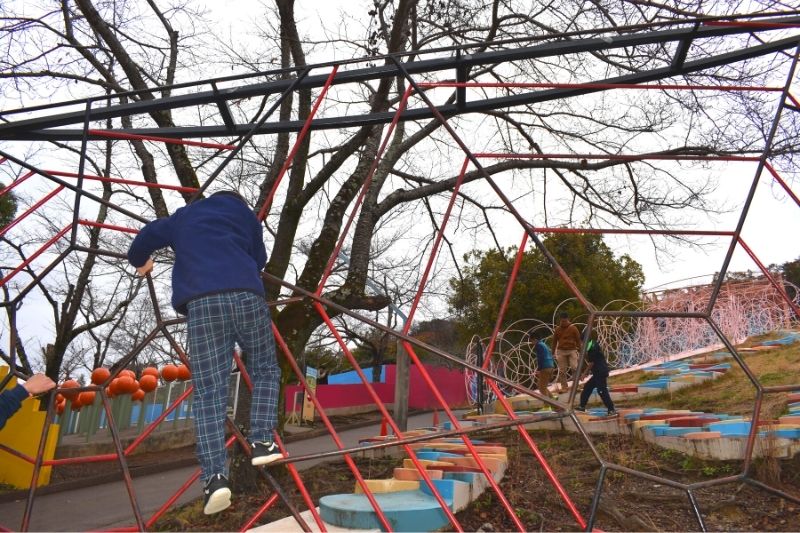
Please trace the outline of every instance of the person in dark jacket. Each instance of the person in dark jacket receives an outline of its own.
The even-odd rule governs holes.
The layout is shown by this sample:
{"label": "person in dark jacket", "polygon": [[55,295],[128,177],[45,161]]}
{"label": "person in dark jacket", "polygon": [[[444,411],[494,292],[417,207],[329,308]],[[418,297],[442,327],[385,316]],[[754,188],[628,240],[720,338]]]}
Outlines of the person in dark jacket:
{"label": "person in dark jacket", "polygon": [[592,393],[595,389],[606,407],[608,416],[616,416],[617,414],[607,386],[607,378],[609,374],[609,370],[605,356],[599,344],[596,339],[590,339],[587,349],[586,359],[587,367],[586,371],[591,372],[591,377],[584,385],[580,398],[580,405],[575,409],[579,411],[585,411],[587,403]]}
{"label": "person in dark jacket", "polygon": [[234,191],[221,191],[177,210],[175,214],[146,224],[130,245],[127,258],[142,276],[153,269],[152,253],[169,245],[175,254],[172,276],[172,305],[178,313],[187,315],[189,358],[192,380],[195,387],[193,409],[197,452],[204,480],[205,514],[213,514],[231,506],[231,492],[228,484],[224,432],[232,357],[236,342],[247,353],[249,371],[253,381],[253,390],[249,439],[253,465],[264,465],[282,457],[271,436],[277,425],[277,409],[280,375],[270,317],[260,273],[267,259],[260,223],[242,197]]}
{"label": "person in dark jacket", "polygon": [[43,374],[35,374],[22,384],[18,384],[13,388],[0,392],[0,430],[4,427],[8,419],[18,411],[21,406],[22,402],[30,396],[38,395],[53,389],[56,385],[50,378]]}

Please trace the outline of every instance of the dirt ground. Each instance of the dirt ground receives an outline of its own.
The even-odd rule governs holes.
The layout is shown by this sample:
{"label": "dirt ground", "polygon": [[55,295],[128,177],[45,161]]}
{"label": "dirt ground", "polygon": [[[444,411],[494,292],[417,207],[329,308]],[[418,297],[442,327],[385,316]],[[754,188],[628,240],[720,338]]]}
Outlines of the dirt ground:
{"label": "dirt ground", "polygon": [[[699,531],[700,527],[691,511],[687,494],[639,477],[608,471],[595,527],[608,531]],[[502,443],[508,447],[510,466],[501,486],[527,531],[576,531],[581,529],[566,508],[537,461],[515,430],[482,436],[483,440]],[[697,491],[696,496],[707,529],[712,531],[800,531],[800,506],[742,483],[736,482]],[[702,481],[729,476],[741,472],[741,462],[702,461],[624,437],[593,437],[597,450],[606,461],[682,482]],[[583,516],[587,518],[599,471],[599,464],[579,435],[564,432],[532,432],[534,439]],[[271,493],[263,487],[260,492],[248,498],[236,493],[231,509],[211,517],[203,516],[199,501],[171,511],[155,525],[156,530],[183,531],[228,531],[240,529]],[[458,513],[457,517],[465,531],[514,531],[514,525],[494,494],[487,492],[468,509]],[[302,476],[315,502],[323,495],[353,491],[354,477],[344,462],[333,462],[304,471]],[[757,479],[800,497],[800,455],[789,461],[758,462],[753,472]],[[360,459],[356,461],[365,478],[390,477],[393,467],[400,463],[399,458]],[[289,515],[281,501],[255,523],[263,524]],[[307,509],[290,480],[283,483],[289,498],[302,510]]]}

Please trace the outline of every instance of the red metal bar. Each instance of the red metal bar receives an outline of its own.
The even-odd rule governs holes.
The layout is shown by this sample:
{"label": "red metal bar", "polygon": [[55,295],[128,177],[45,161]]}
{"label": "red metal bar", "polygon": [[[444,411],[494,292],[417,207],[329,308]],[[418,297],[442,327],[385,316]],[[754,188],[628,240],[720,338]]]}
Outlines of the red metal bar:
{"label": "red metal bar", "polygon": [[6,276],[0,281],[0,287],[4,286],[9,281],[58,240],[66,234],[72,227],[72,222],[65,227],[65,228],[60,231],[32,255]]}
{"label": "red metal bar", "polygon": [[[192,187],[188,187],[156,183],[152,183],[126,179],[84,174],[83,179],[108,183],[126,184],[136,186],[143,186],[149,188],[153,188],[176,191],[186,193],[193,193],[199,189]],[[46,170],[46,172],[54,176],[77,178],[81,177],[79,173],[51,170]]]}
{"label": "red metal bar", "polygon": [[507,284],[495,324],[486,351],[486,356],[483,361],[482,368],[487,369],[491,358],[498,334],[502,324],[518,273],[524,254],[527,245],[528,233],[523,230],[523,237],[518,250]]}
{"label": "red metal bar", "polygon": [[29,456],[15,449],[9,447],[4,444],[0,443],[0,450],[10,454],[31,464],[35,464],[35,458]]}
{"label": "red metal bar", "polygon": [[[306,393],[320,415],[322,421],[328,430],[332,439],[339,450],[345,449],[344,445],[321,404],[318,400],[314,391],[309,387],[288,346],[277,328],[273,322],[272,326],[273,332],[276,342],[283,352],[292,369]],[[355,463],[349,454],[343,454],[343,458],[355,477],[356,481],[359,485],[373,508],[383,528],[387,531],[393,531],[384,513],[378,504]]]}
{"label": "red metal bar", "polygon": [[24,212],[0,230],[0,237],[1,237],[36,210],[64,189],[64,185],[61,185],[55,189],[30,207]]}
{"label": "red metal bar", "polygon": [[[459,179],[455,184],[451,202],[444,216],[443,221],[437,233],[437,238],[431,252],[417,292],[413,301],[403,331],[407,336],[417,307],[425,287],[429,273],[438,250],[438,246],[445,227],[450,216],[450,210],[469,159],[465,158]],[[584,519],[561,484],[531,437],[522,427],[517,427],[534,455],[536,456],[550,480],[581,527],[585,528],[586,524]],[[435,385],[419,360],[410,344],[404,342],[406,349],[417,365],[421,373],[434,394],[441,403],[456,428],[460,428],[460,424],[455,419]],[[498,319],[498,324],[501,322],[511,294],[527,240],[528,235],[526,231],[512,273],[512,277],[508,284]],[[490,386],[511,418],[517,418],[511,406],[506,401],[503,394],[492,380],[487,380]],[[502,502],[517,526],[524,530],[509,502],[505,499],[505,495],[499,491],[499,487],[493,486]],[[488,356],[484,362],[484,369],[488,364],[496,337],[495,332],[490,343],[490,347],[487,351]],[[483,464],[477,454],[473,453],[478,464]],[[468,439],[464,439],[469,449],[474,452]]]}
{"label": "red metal bar", "polygon": [[[526,527],[523,525],[513,507],[506,497],[504,493],[497,484],[488,468],[480,456],[469,438],[462,434],[462,439],[467,448],[481,470],[503,506],[519,531],[523,532],[527,531]],[[404,348],[412,359],[423,379],[438,402],[439,402],[454,428],[458,430],[462,429],[461,425],[446,401],[442,396],[423,364],[413,349],[412,345],[406,341],[403,341]]]}
{"label": "red metal bar", "polygon": [[402,113],[406,106],[408,98],[411,94],[412,88],[408,87],[400,101],[397,110],[372,163],[369,171],[355,204],[351,210],[346,223],[329,258],[317,288],[316,294],[320,295],[336,261],[353,220],[365,197],[383,154]]}
{"label": "red metal bar", "polygon": [[236,147],[234,145],[208,142],[196,141],[174,138],[133,134],[110,130],[89,129],[87,134],[115,139],[128,140],[135,140],[161,142],[168,144],[182,145],[209,148],[213,148],[223,150],[232,150]]}
{"label": "red metal bar", "polygon": [[745,242],[741,236],[738,237],[738,242],[746,252],[757,265],[768,280],[793,310],[796,316],[800,316],[800,307],[797,306],[787,294],[783,286],[779,285],[769,271]]}
{"label": "red metal bar", "polygon": [[241,358],[236,350],[234,350],[233,355],[236,364],[240,371],[240,375],[242,376],[245,381],[247,388],[252,392],[253,388],[253,384],[251,379]]}
{"label": "red metal bar", "polygon": [[[276,493],[272,493],[272,494],[266,501],[246,523],[242,527],[239,531],[243,533],[250,530],[265,512],[278,500],[278,496]],[[321,531],[325,531],[324,529]]]}
{"label": "red metal bar", "polygon": [[[300,491],[304,501],[321,532],[326,532],[327,530],[321,517],[317,511],[316,507],[301,478],[294,464],[288,462],[287,467],[296,485]],[[289,455],[282,440],[276,431],[273,436],[275,441],[284,457],[289,457]]]}
{"label": "red metal bar", "polygon": [[0,197],[1,197],[21,183],[25,181],[35,173],[34,171],[30,171],[25,174],[11,183],[0,191]]}
{"label": "red metal bar", "polygon": [[131,454],[141,442],[153,432],[163,420],[183,402],[193,391],[193,385],[190,385],[182,394],[177,397],[165,411],[149,424],[141,434],[124,450],[124,454],[127,456]]}
{"label": "red metal bar", "polygon": [[769,162],[765,162],[764,166],[769,170],[773,177],[783,188],[787,193],[795,202],[800,207],[800,199],[791,189],[788,185],[781,177],[776,170]]}
{"label": "red metal bar", "polygon": [[787,96],[792,102],[796,107],[800,108],[800,101],[797,100],[791,93],[787,93]]}
{"label": "red metal bar", "polygon": [[703,25],[710,26],[732,26],[749,27],[766,29],[771,28],[779,29],[784,28],[795,28],[800,27],[796,24],[774,22],[766,23],[768,22],[745,21],[709,21],[707,22],[703,22]]}
{"label": "red metal bar", "polygon": [[463,182],[470,159],[465,158],[462,165],[459,175],[453,187],[452,193],[445,212],[443,216],[441,224],[437,231],[426,266],[424,270],[421,278],[419,287],[412,302],[407,319],[402,330],[404,334],[408,334],[410,330],[411,324],[429,276],[440,245],[444,235],[444,231],[450,218],[460,187]]}
{"label": "red metal bar", "polygon": [[550,88],[579,89],[583,88],[592,89],[623,89],[646,90],[688,90],[711,91],[723,91],[727,92],[734,91],[782,92],[784,87],[756,87],[741,85],[730,85],[712,86],[692,84],[665,84],[661,85],[618,83],[563,83],[549,82],[527,83],[481,82],[419,82],[418,86],[428,88]]}
{"label": "red metal bar", "polygon": [[[302,480],[293,464],[288,463],[287,467],[303,499],[321,531],[326,531],[323,521],[317,512],[316,507]],[[233,353],[235,362],[240,371],[240,375],[242,376],[249,391],[252,393],[253,389],[253,384],[248,372],[237,351],[235,349]],[[288,454],[278,433],[274,432],[274,439],[284,457],[288,457]],[[267,506],[258,516],[267,510]],[[256,515],[252,520],[258,520]]]}
{"label": "red metal bar", "polygon": [[301,130],[298,134],[294,144],[278,175],[274,184],[264,203],[258,213],[258,219],[262,221],[265,219],[267,212],[270,208],[278,187],[289,168],[293,162],[295,156],[306,136],[310,128],[312,122],[321,103],[325,97],[338,71],[338,65],[335,65],[315,101],[313,106]]}
{"label": "red metal bar", "polygon": [[102,454],[92,456],[76,457],[57,459],[47,460],[43,461],[43,466],[57,466],[71,464],[78,464],[112,461],[118,458],[116,454]]}
{"label": "red metal bar", "polygon": [[[380,399],[358,363],[344,341],[322,305],[315,301],[313,305],[335,338],[341,349],[361,380],[369,395],[391,427],[394,433],[400,440],[404,437],[402,432]],[[423,480],[428,486],[450,522],[457,531],[463,531],[459,522],[446,503],[431,480],[425,467],[419,461],[414,451],[407,445],[402,446],[415,466]],[[493,487],[497,488],[490,471],[484,465],[483,472],[489,482]],[[468,448],[474,449],[469,438],[463,437]],[[446,403],[441,399],[443,407],[448,410]],[[483,464],[481,460],[474,454],[478,463]],[[498,493],[498,497],[503,499],[502,493]],[[512,510],[512,520],[514,519]],[[525,531],[523,527],[520,531]]]}
{"label": "red metal bar", "polygon": [[[146,523],[148,529],[152,527],[157,521],[177,500],[201,475],[201,470],[198,468],[176,492],[150,517]],[[229,439],[228,445],[231,441]]]}
{"label": "red metal bar", "polygon": [[[201,470],[198,468],[180,488],[155,512],[146,523],[146,527],[149,528],[156,522],[183,493],[201,476]],[[226,441],[225,448],[229,448],[236,439],[236,436],[232,436]]]}
{"label": "red metal bar", "polygon": [[137,229],[121,226],[95,222],[95,221],[84,219],[79,219],[79,224],[84,226],[95,227],[133,234],[138,234],[139,230]]}
{"label": "red metal bar", "polygon": [[538,233],[581,234],[627,234],[636,235],[640,234],[649,235],[683,235],[706,236],[722,236],[729,237],[734,235],[733,231],[692,230],[679,230],[637,229],[603,228],[570,228],[548,227],[532,227],[531,229]]}
{"label": "red metal bar", "polygon": [[[459,178],[454,187],[454,191],[440,227],[419,286],[407,318],[403,333],[407,335],[423,292],[446,225],[455,199],[468,162],[466,157]],[[564,489],[536,445],[524,429],[520,427],[518,429],[534,454],[542,465],[545,472],[582,528],[585,527],[585,521]],[[406,350],[412,358],[434,394],[440,402],[456,428],[460,426],[419,360],[410,344],[404,343]],[[503,302],[498,319],[499,324],[502,320],[519,267],[527,240],[528,233],[526,231],[512,271],[512,278],[507,287]],[[524,527],[518,519],[512,507],[498,487],[493,485],[499,498],[519,529],[525,531]],[[511,418],[516,418],[512,408],[505,400],[502,393],[492,380],[487,380],[490,386],[498,397]],[[496,336],[496,330],[487,350],[488,355],[484,363],[484,369],[488,364]],[[473,453],[477,463],[485,468],[477,453]],[[474,452],[468,439],[464,439],[469,449]]]}
{"label": "red metal bar", "polygon": [[482,152],[473,154],[477,158],[506,159],[574,159],[624,161],[660,160],[689,161],[715,161],[738,162],[758,162],[760,158],[756,156],[716,156],[668,154],[586,154],[552,153],[535,154],[531,153],[502,153]]}

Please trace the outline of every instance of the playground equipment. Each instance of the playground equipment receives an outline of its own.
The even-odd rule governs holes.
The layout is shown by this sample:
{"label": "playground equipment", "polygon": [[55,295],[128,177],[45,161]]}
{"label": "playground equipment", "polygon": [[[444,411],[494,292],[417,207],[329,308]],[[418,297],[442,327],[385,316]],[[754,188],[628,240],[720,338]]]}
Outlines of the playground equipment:
{"label": "playground equipment", "polygon": [[[371,386],[329,314],[335,312],[386,333],[400,343],[439,402],[454,436],[462,440],[464,451],[498,499],[503,510],[521,532],[527,529],[468,434],[476,430],[460,423],[420,363],[419,349],[481,377],[510,420],[484,425],[478,429],[517,428],[529,451],[536,457],[579,528],[593,529],[606,475],[610,470],[654,480],[638,471],[599,458],[599,482],[587,517],[580,512],[524,426],[541,420],[540,416],[517,416],[500,388],[540,398],[554,409],[550,418],[569,419],[594,451],[591,439],[571,407],[577,387],[573,385],[566,402],[541,397],[537,391],[493,370],[489,359],[467,361],[408,335],[425,288],[470,164],[517,222],[523,236],[492,335],[483,353],[493,354],[522,255],[530,241],[544,252],[551,266],[587,312],[589,330],[612,318],[688,319],[706,324],[746,373],[749,369],[713,314],[722,296],[724,279],[734,251],[740,248],[753,258],[777,296],[797,316],[798,306],[742,239],[741,231],[764,169],[799,207],[800,200],[770,162],[773,139],[784,112],[794,113],[800,105],[791,90],[800,51],[800,18],[793,16],[765,20],[755,17],[721,21],[708,19],[682,21],[671,28],[619,34],[612,28],[597,29],[596,34],[613,33],[613,38],[590,35],[491,52],[471,53],[472,45],[461,48],[457,57],[405,61],[399,56],[387,56],[384,68],[346,68],[355,61],[320,63],[300,69],[293,80],[252,83],[244,77],[223,80],[242,85],[219,92],[216,79],[175,86],[171,96],[131,102],[114,95],[3,112],[8,122],[0,125],[0,140],[16,142],[31,140],[81,140],[82,150],[77,173],[41,169],[26,161],[14,144],[0,151],[3,163],[24,170],[2,193],[33,177],[57,186],[2,231],[9,232],[22,220],[67,190],[74,193],[73,220],[2,278],[0,286],[6,286],[22,272],[31,276],[30,284],[15,288],[4,305],[16,306],[73,251],[120,259],[120,252],[86,245],[82,227],[130,235],[138,230],[127,225],[99,223],[81,218],[81,201],[102,204],[127,224],[147,222],[144,217],[88,191],[91,181],[166,189],[196,196],[207,190],[254,135],[283,131],[298,131],[296,141],[258,213],[263,221],[299,146],[313,130],[388,123],[382,142],[316,290],[301,287],[265,273],[264,281],[290,290],[295,298],[303,298],[324,323],[365,386],[396,439],[382,445],[402,448],[420,478],[420,484],[439,506],[449,527],[461,530],[450,500],[441,492],[410,443],[421,439],[404,433]],[[580,154],[570,153],[474,153],[447,119],[456,115],[602,92],[603,91],[756,91],[774,95],[777,105],[761,155]],[[532,226],[482,164],[512,159],[620,162],[661,161],[722,161],[755,167],[753,180],[735,228],[727,230],[554,228]],[[398,122],[435,119],[465,155],[446,209],[437,227],[436,236],[403,330],[399,332],[323,296],[333,268]],[[730,245],[703,307],[691,310],[671,309],[610,311],[596,308],[542,244],[540,235],[555,232],[646,235],[711,236],[728,239]],[[672,65],[613,78],[579,83],[466,83],[469,67],[653,43],[676,43],[677,51]],[[85,171],[86,143],[109,138],[174,143],[228,153],[199,189],[89,175]],[[37,480],[42,467],[82,461],[118,461],[130,499],[134,529],[147,530],[199,476],[199,470],[152,516],[143,516],[125,459],[191,393],[191,386],[126,449],[121,445],[105,387],[121,374],[117,369],[100,384],[58,388],[63,395],[93,391],[101,400],[117,450],[114,455],[43,461],[44,438],[36,456],[27,455],[2,444],[0,452],[18,456],[35,465],[20,531],[29,529],[35,508]],[[277,327],[273,328],[278,346],[333,438],[337,450],[284,458],[275,464],[286,464],[313,520],[322,528],[322,520],[293,463],[323,456],[341,456],[347,462],[381,529],[393,529],[378,499],[350,456],[363,448],[345,448]],[[780,53],[790,54],[790,69],[783,87],[693,85],[655,82],[737,61]],[[316,117],[331,86],[384,78],[403,78],[408,86],[394,110],[355,116],[332,116]],[[198,107],[216,105],[223,119],[220,125],[115,131],[95,127],[103,120],[167,108]],[[694,496],[696,490],[714,484],[744,482],[796,503],[799,499],[750,477],[757,425],[748,429],[741,474],[690,485],[659,477],[658,482],[685,492],[700,527],[704,529],[703,514]],[[763,41],[717,57],[687,60],[687,52],[695,41],[745,33],[759,33]],[[139,346],[124,357],[120,369],[136,358],[142,347],[161,334],[185,365],[187,355],[170,328],[182,320],[161,317],[157,292],[149,275],[147,282],[158,324]],[[300,89],[320,89],[307,120],[301,124],[268,121],[287,96]],[[230,100],[280,94],[256,122],[232,124],[227,106]],[[258,470],[274,492],[242,527],[247,530],[275,502],[281,499],[299,525],[307,530],[309,525],[268,471]],[[756,395],[753,417],[757,419],[764,395],[794,390],[799,386],[764,386],[749,372]],[[467,90],[493,88],[521,91],[516,94],[467,101]],[[455,82],[421,82],[419,76],[455,68]],[[443,88],[456,89],[454,104],[435,105],[431,95]],[[193,137],[222,137],[242,135],[235,144],[188,141]],[[238,427],[229,420],[232,436],[228,443],[248,448]],[[57,403],[52,395],[43,434],[52,420]],[[770,41],[769,31],[789,32],[787,36]],[[249,379],[239,357],[234,359],[249,387]],[[8,350],[13,363],[16,351],[12,341]],[[38,258],[53,260],[42,267]],[[178,378],[177,370],[162,377]]]}

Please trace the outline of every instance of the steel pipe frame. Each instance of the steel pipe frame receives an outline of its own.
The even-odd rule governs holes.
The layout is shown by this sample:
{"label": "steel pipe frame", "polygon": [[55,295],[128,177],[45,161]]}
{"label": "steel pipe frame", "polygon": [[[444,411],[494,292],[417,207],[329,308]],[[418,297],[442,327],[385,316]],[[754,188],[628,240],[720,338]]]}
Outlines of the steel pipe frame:
{"label": "steel pipe frame", "polygon": [[[304,141],[309,131],[311,123],[335,78],[338,71],[338,67],[334,67],[326,80],[309,113],[309,115],[305,120],[303,127],[298,134],[294,144],[282,166],[268,195],[258,212],[257,217],[260,221],[264,220],[268,212],[271,207],[272,201],[282,180],[292,163],[301,145]],[[250,132],[251,137],[255,133],[257,125]],[[298,77],[295,81],[299,84],[303,78]],[[268,116],[267,114],[259,124],[263,124]],[[305,73],[309,73],[308,68]],[[288,94],[288,89],[284,94]]]}
{"label": "steel pipe frame", "polygon": [[[611,43],[601,38],[557,41],[529,47],[471,54],[460,54],[458,58],[428,59],[403,63],[403,70],[397,67],[397,58],[402,55],[385,56],[386,65],[347,71],[337,83],[352,83],[399,76],[404,69],[413,74],[530,59],[674,41],[691,41],[712,37],[753,32],[753,29],[740,26],[692,26],[685,29],[615,35]],[[217,103],[221,101],[283,92],[290,82],[282,80],[222,90],[215,90],[109,106],[92,112],[91,121],[159,110]],[[635,83],[669,77],[783,50],[792,47],[793,37],[719,55],[706,60],[693,61],[634,75],[629,75],[610,79],[606,83]],[[79,138],[74,130],[42,131],[38,128],[51,128],[81,122],[81,112],[24,120],[0,125],[0,139],[31,140],[66,140]],[[226,126],[125,130],[126,134],[149,136],[157,134],[162,137],[213,137],[240,134],[250,129],[250,125],[237,125],[233,130]],[[489,100],[482,105],[473,103],[460,110],[453,106],[442,107],[439,111],[450,114],[479,111],[536,102],[541,100],[529,100],[533,95],[524,95],[522,99],[514,97]],[[388,122],[386,114],[375,113],[359,117],[338,117],[332,121],[314,123],[311,128],[341,128]],[[294,131],[301,126],[289,121],[258,132]],[[314,88],[324,85],[324,76],[308,77],[298,88]],[[585,94],[591,90],[580,89],[567,93],[551,94],[547,99],[560,98]],[[375,58],[360,59],[318,64],[315,68],[375,60]],[[424,113],[419,115],[410,114],[402,119],[416,120],[434,117]],[[765,24],[763,31],[779,29]],[[800,21],[796,18],[787,23],[793,26]],[[193,86],[208,83],[212,80],[202,80]],[[74,105],[88,100],[79,100],[68,103]],[[13,109],[5,114],[18,112]],[[700,20],[683,22],[690,24]],[[109,97],[105,95],[94,100]]]}
{"label": "steel pipe frame", "polygon": [[[345,447],[321,404],[317,399],[315,391],[309,386],[290,349],[277,328],[273,323],[272,328],[276,343],[284,354],[292,369],[316,410],[320,413],[321,420],[328,430],[331,437],[339,450],[345,450]],[[349,453],[343,452],[342,456],[371,505],[375,511],[379,521],[384,529],[390,531],[391,527],[387,518],[378,504]],[[276,460],[276,464],[283,460]]]}
{"label": "steel pipe frame", "polygon": [[[787,17],[800,14],[800,11],[789,11],[711,16],[700,15],[682,20],[677,19],[619,26],[602,27],[564,32],[557,35],[534,35],[506,39],[446,46],[396,54],[401,57],[411,57],[447,52],[461,53],[473,49],[480,49],[489,46],[501,46],[511,44],[531,43],[606,33],[628,33],[636,31],[675,26],[697,28],[702,24],[710,26],[718,22],[730,24],[745,19],[763,19],[771,17]],[[196,87],[207,84],[211,85],[220,100],[220,91],[215,85],[219,83],[298,72],[304,67],[287,67],[279,69],[212,78],[201,80],[174,84],[153,89],[133,90],[115,94],[116,97],[136,97],[143,94],[150,95],[154,92]],[[42,104],[30,107],[13,109],[2,112],[3,115],[15,114],[83,103],[87,99],[75,99],[68,101],[51,104]],[[312,68],[328,67],[362,63],[366,61],[386,60],[389,56],[384,55],[368,58],[360,58],[311,64]],[[796,23],[783,23],[778,20],[771,22],[759,22],[760,26],[775,29],[796,27]],[[95,100],[108,100],[108,95],[91,98]]]}
{"label": "steel pipe frame", "polygon": [[[320,295],[329,276],[334,262],[348,233],[350,227],[362,203],[383,154],[412,90],[409,85],[398,105],[398,109],[370,167],[368,174],[338,240],[328,260],[315,293]],[[374,401],[391,425],[395,434],[401,435],[399,427],[385,409],[344,342],[341,338],[324,310],[319,304],[315,303],[315,308],[336,338],[339,345],[367,388]],[[417,296],[414,301],[403,331],[407,333],[427,277],[437,246],[441,239],[445,226],[465,173],[467,164],[465,160],[445,215],[443,224],[438,231],[436,241],[423,277]],[[525,528],[519,520],[510,504],[494,481],[490,473],[469,440],[465,438],[464,442],[476,461],[511,518],[522,532]],[[459,424],[425,370],[418,364],[424,379],[457,429]],[[435,491],[433,485],[427,478],[427,473],[417,465],[415,454],[407,449],[411,459],[428,485]],[[418,358],[410,346],[405,346],[406,350],[413,359],[418,362]],[[567,496],[566,503],[573,510],[577,511]],[[450,521],[458,528],[458,524],[453,517]],[[546,463],[542,463],[546,470],[550,473]],[[441,501],[443,510],[449,510]],[[561,488],[555,479],[556,488]],[[434,496],[439,499],[438,493],[434,492]],[[540,462],[544,458],[539,455]],[[582,519],[578,514],[579,523]],[[562,488],[562,494],[566,495]]]}
{"label": "steel pipe frame", "polygon": [[101,394],[102,394],[102,393],[101,392]]}
{"label": "steel pipe frame", "polygon": [[[600,314],[583,296],[565,272],[537,238],[530,225],[524,220],[501,190],[494,183],[490,176],[480,165],[477,159],[448,124],[446,118],[437,111],[426,94],[422,92],[409,73],[405,71],[404,76],[434,113],[438,120],[482,174],[484,178],[492,187],[507,207],[531,236],[554,268],[576,297],[590,311],[590,329],[595,316]],[[757,388],[757,394],[753,420],[758,420],[761,403],[761,390],[758,381],[727,340],[725,336],[710,317],[725,271],[724,269],[715,286],[705,317],[717,334],[729,348],[739,364]],[[767,158],[767,150],[771,146],[780,116],[781,106],[776,113],[764,151],[759,159],[759,166],[745,207],[749,206],[762,170]],[[749,469],[758,424],[753,423],[746,446],[743,476],[746,476]],[[785,101],[800,54],[800,44],[798,44],[786,83],[782,92]],[[731,249],[726,259],[729,260],[734,246],[738,240],[743,223],[747,213],[745,209],[741,214],[739,224],[732,240]],[[570,405],[576,392],[577,384],[576,379],[570,393]],[[694,511],[701,527],[704,527],[702,516],[698,510]],[[689,492],[690,502],[695,504]],[[402,71],[402,66],[396,63]]]}
{"label": "steel pipe frame", "polygon": [[[321,531],[325,530],[322,520],[318,513],[314,504],[301,478],[294,465],[290,463],[287,466],[291,476],[307,507]],[[251,379],[243,362],[234,350],[233,358],[247,387],[252,395],[253,390],[253,384]],[[289,455],[277,431],[273,431],[273,438],[278,447],[280,452],[285,457]],[[264,504],[248,523],[257,520],[259,516],[270,507]]]}

